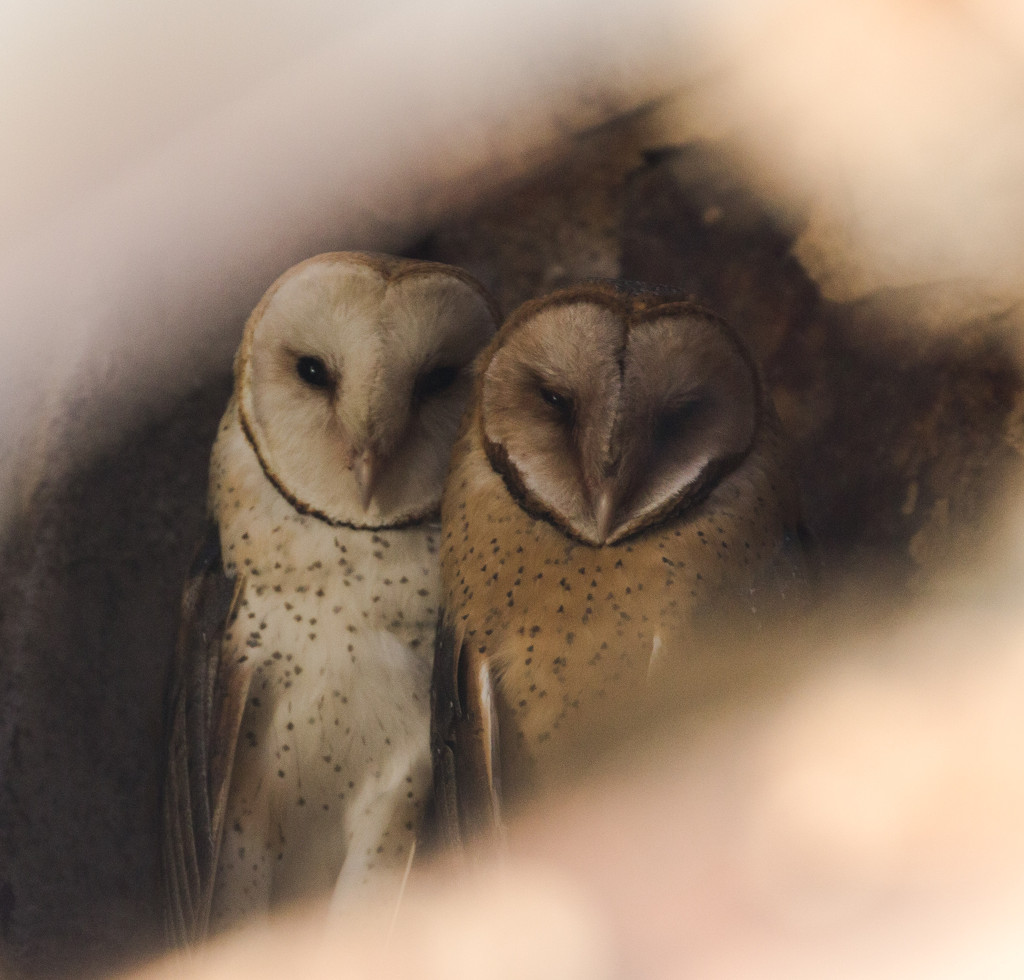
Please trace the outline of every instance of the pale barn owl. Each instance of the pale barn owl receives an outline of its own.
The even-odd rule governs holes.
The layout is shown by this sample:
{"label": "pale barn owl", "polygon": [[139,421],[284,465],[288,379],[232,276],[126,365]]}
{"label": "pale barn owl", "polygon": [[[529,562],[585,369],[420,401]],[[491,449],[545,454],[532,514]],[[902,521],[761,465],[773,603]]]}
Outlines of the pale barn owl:
{"label": "pale barn owl", "polygon": [[211,530],[184,591],[182,631],[169,694],[169,760],[164,803],[164,859],[169,931],[176,942],[192,942],[245,916],[330,890],[342,906],[378,886],[409,854],[430,791],[429,684],[438,590],[438,507],[450,449],[471,388],[471,362],[495,331],[496,314],[490,299],[469,275],[450,266],[358,253],[328,253],[299,264],[276,280],[250,316],[235,361],[235,386],[212,452],[209,495]]}
{"label": "pale barn owl", "polygon": [[805,586],[797,489],[787,470],[779,426],[750,355],[736,334],[716,316],[671,294],[620,283],[600,282],[571,287],[525,304],[510,317],[481,358],[471,406],[455,446],[442,504],[442,603],[432,693],[435,800],[442,835],[453,845],[476,833],[501,832],[503,810],[556,776],[568,748],[579,748],[615,719],[630,716],[645,698],[653,678],[670,675],[696,690],[702,665],[701,630],[713,610],[748,617],[797,598]]}

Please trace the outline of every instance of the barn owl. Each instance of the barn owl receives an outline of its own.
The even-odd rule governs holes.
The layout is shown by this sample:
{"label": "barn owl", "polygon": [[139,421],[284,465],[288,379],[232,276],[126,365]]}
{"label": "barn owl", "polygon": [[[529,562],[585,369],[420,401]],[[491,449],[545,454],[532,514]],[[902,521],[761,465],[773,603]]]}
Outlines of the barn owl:
{"label": "barn owl", "polygon": [[787,471],[780,429],[751,357],[737,335],[718,317],[667,292],[602,281],[571,287],[523,305],[509,318],[478,362],[473,398],[455,446],[442,503],[442,601],[432,691],[432,746],[440,834],[454,845],[475,834],[500,834],[507,808],[557,777],[568,753],[638,708],[657,679],[670,676],[695,690],[706,665],[700,639],[713,611],[748,616],[803,593],[805,580],[797,490]]}
{"label": "barn owl", "polygon": [[208,505],[212,524],[184,590],[182,627],[169,695],[169,761],[164,800],[164,858],[169,930],[175,943],[189,943],[246,917],[330,889],[342,907],[380,885],[410,851],[430,789],[429,684],[438,590],[438,507],[450,449],[471,388],[471,361],[494,333],[497,317],[489,297],[468,274],[448,266],[359,253],[327,253],[290,268],[271,286],[248,320],[234,364],[235,385],[212,451]]}

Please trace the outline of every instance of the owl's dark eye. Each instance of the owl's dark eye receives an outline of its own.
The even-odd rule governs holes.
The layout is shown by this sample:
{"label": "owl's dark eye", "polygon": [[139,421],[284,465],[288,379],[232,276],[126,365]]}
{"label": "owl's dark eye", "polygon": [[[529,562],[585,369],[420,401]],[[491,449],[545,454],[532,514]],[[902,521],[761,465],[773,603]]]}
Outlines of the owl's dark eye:
{"label": "owl's dark eye", "polygon": [[296,373],[301,380],[312,387],[325,388],[329,386],[331,382],[330,372],[322,360],[314,356],[300,356],[296,362]]}
{"label": "owl's dark eye", "polygon": [[418,398],[427,398],[445,391],[453,385],[459,376],[459,367],[452,365],[443,365],[434,368],[417,378],[415,389]]}
{"label": "owl's dark eye", "polygon": [[540,395],[544,402],[565,418],[572,415],[574,408],[573,400],[568,396],[542,385],[539,390]]}

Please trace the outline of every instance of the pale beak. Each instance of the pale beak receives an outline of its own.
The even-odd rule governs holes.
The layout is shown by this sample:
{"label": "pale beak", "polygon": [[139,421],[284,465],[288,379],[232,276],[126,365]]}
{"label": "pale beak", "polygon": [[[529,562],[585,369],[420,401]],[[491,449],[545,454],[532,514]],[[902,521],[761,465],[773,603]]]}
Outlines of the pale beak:
{"label": "pale beak", "polygon": [[608,483],[598,491],[593,501],[593,510],[598,539],[602,542],[606,541],[610,532],[614,511],[613,487]]}
{"label": "pale beak", "polygon": [[354,461],[353,471],[361,505],[364,511],[368,509],[373,493],[379,466],[379,460],[376,454],[372,449],[368,448]]}

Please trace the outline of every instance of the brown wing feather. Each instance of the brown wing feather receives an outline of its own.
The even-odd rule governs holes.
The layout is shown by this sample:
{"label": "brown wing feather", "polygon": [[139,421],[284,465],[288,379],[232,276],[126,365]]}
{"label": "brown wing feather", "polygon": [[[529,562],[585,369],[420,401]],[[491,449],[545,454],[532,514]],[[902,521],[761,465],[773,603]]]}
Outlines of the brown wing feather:
{"label": "brown wing feather", "polygon": [[434,770],[434,798],[436,834],[443,846],[458,849],[468,842],[483,837],[500,838],[504,835],[501,814],[497,716],[493,694],[493,683],[488,662],[464,643],[460,631],[448,624],[442,610],[435,649],[434,674],[432,686],[432,751]]}
{"label": "brown wing feather", "polygon": [[243,578],[231,579],[224,573],[217,528],[211,525],[194,561],[183,590],[178,644],[166,699],[168,752],[163,804],[163,872],[165,892],[165,919],[169,941],[177,947],[203,940],[208,928],[211,898],[236,742],[252,673],[247,664],[237,662],[223,645],[225,627],[234,619],[243,587]]}
{"label": "brown wing feather", "polygon": [[460,750],[456,755],[456,779],[462,790],[460,797],[460,817],[467,836],[471,839],[490,838],[501,839],[504,835],[501,807],[500,776],[499,729],[494,693],[494,679],[489,660],[470,645],[464,645],[458,664],[458,680],[462,717],[456,729],[457,744]]}
{"label": "brown wing feather", "polygon": [[442,608],[435,643],[435,650],[431,688],[431,752],[434,787],[429,836],[446,849],[458,849],[462,843],[461,827],[459,822],[455,762],[455,731],[456,717],[461,711],[458,701],[456,675],[458,651],[455,646],[455,634]]}

